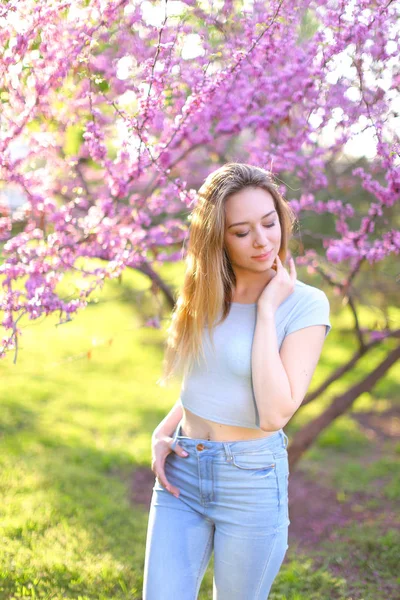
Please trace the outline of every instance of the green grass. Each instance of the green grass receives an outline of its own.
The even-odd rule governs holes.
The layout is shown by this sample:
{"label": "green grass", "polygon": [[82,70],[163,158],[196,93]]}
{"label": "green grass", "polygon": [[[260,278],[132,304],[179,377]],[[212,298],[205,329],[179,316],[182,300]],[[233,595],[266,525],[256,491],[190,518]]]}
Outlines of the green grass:
{"label": "green grass", "polygon": [[[142,328],[143,323],[158,306],[144,293],[149,281],[138,273],[124,273],[121,283],[111,280],[92,303],[71,322],[57,327],[54,315],[37,322],[24,321],[17,365],[10,354],[0,362],[2,384],[0,426],[0,485],[1,501],[0,600],[20,598],[102,600],[141,599],[147,515],[146,507],[131,503],[132,475],[137,467],[150,467],[151,453],[150,443],[151,433],[180,395],[178,382],[164,389],[155,384],[161,373],[166,319],[161,330]],[[350,540],[360,551],[351,555],[364,573],[370,560],[391,581],[395,582],[396,535],[360,525],[355,531],[345,531],[326,549],[321,548],[318,555],[304,554],[291,547],[270,596],[271,600],[346,600],[379,598],[372,576],[367,578],[361,596],[353,593],[352,583],[332,568],[345,559]],[[367,471],[356,462],[360,457],[373,450],[373,445],[349,414],[335,422],[306,454],[301,464],[310,478],[326,473],[326,481],[348,496],[383,477],[386,481],[381,491],[386,501],[398,501],[400,484],[393,455],[379,457]],[[333,329],[313,382],[315,386],[353,350],[354,342],[349,333],[334,331],[339,319],[332,314]],[[318,402],[305,407],[285,429],[290,437],[302,424],[323,410],[333,395],[368,372],[383,353],[378,349],[368,362],[364,361],[344,382],[339,382]],[[392,368],[383,381],[359,403],[357,410],[369,410],[372,403],[384,407],[396,401],[399,377]],[[201,588],[200,600],[212,599],[212,558]],[[164,265],[162,272],[169,282],[178,283],[182,269],[181,265]],[[341,327],[351,327],[351,322],[340,319]],[[324,565],[317,563],[325,556]]]}
{"label": "green grass", "polygon": [[319,549],[319,557],[320,568],[324,570],[332,570],[343,573],[345,575],[351,572],[351,577],[347,577],[345,589],[348,595],[343,598],[361,598],[365,600],[393,600],[397,597],[400,581],[398,568],[400,555],[400,531],[392,529],[383,532],[379,522],[373,523],[365,523],[361,527],[359,523],[355,523],[345,529],[340,529],[336,532],[337,538],[333,547],[331,542],[323,544]]}

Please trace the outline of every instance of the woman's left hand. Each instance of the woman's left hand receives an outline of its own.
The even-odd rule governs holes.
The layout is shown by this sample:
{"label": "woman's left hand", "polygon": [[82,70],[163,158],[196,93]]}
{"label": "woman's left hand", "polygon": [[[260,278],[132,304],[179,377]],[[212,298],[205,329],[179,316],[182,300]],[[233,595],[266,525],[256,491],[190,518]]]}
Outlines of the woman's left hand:
{"label": "woman's left hand", "polygon": [[289,273],[283,265],[278,255],[276,257],[276,273],[272,279],[268,283],[265,287],[258,300],[257,305],[257,310],[263,310],[275,313],[280,304],[294,291],[297,275],[294,260],[290,255],[289,262]]}

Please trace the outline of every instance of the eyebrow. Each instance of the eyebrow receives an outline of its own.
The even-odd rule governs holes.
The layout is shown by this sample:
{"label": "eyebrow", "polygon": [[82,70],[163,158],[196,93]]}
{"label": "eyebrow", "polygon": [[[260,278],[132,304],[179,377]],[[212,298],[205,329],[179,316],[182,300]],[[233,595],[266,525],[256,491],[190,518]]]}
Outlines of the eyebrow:
{"label": "eyebrow", "polygon": [[[240,222],[232,224],[228,227],[228,229],[237,225],[247,224],[250,222],[246,221],[244,222]],[[261,219],[263,219],[273,213],[277,211],[273,210],[269,212],[261,217]]]}

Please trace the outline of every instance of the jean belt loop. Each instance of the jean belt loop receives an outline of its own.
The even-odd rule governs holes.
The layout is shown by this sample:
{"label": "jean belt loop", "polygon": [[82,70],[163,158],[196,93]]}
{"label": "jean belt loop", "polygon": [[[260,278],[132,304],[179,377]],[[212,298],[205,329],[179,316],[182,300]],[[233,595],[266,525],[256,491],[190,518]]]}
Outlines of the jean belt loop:
{"label": "jean belt loop", "polygon": [[228,462],[232,462],[233,458],[233,456],[231,448],[229,443],[227,442],[223,442],[222,441],[226,456],[226,459]]}
{"label": "jean belt loop", "polygon": [[283,433],[285,446],[286,449],[288,447],[289,439],[288,437],[282,429]]}

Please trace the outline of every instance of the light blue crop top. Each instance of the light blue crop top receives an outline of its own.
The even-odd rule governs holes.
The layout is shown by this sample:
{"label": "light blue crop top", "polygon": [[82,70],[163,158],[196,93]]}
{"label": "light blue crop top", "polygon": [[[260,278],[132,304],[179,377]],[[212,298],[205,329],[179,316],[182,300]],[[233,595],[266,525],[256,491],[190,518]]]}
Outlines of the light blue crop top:
{"label": "light blue crop top", "polygon": [[[259,416],[252,386],[251,355],[253,338],[256,324],[257,303],[245,304],[232,302],[229,314],[223,322],[215,327],[214,334],[215,356],[210,342],[208,327],[204,328],[204,348],[205,360],[200,355],[199,364],[195,363],[182,383],[180,398],[182,406],[201,417],[223,424],[260,429]],[[278,308],[275,314],[275,322],[279,349],[286,335],[299,329],[318,324],[326,325],[325,338],[331,329],[329,317],[330,309],[329,300],[323,291],[296,279],[295,289]]]}

